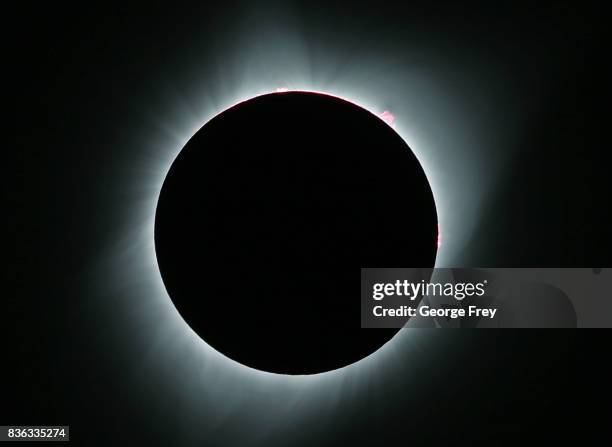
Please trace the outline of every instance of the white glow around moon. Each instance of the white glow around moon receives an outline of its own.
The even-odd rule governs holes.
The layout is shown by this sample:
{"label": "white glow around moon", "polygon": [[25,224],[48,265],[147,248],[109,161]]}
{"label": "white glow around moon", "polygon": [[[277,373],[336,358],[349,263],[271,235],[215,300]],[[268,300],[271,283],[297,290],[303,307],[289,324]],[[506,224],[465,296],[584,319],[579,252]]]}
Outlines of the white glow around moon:
{"label": "white glow around moon", "polygon": [[187,326],[168,297],[157,266],[153,236],[156,204],[163,181],[175,157],[191,137],[208,120],[235,103],[279,89],[321,91],[350,100],[379,115],[387,111],[386,120],[393,114],[393,126],[422,163],[434,195],[443,242],[435,266],[455,267],[471,235],[487,180],[473,148],[486,146],[491,125],[489,109],[480,109],[482,87],[460,73],[453,79],[448,67],[438,65],[434,54],[429,60],[421,47],[404,46],[402,55],[421,55],[418,65],[405,60],[400,66],[381,52],[364,51],[338,62],[338,55],[348,54],[339,43],[307,44],[294,34],[289,20],[261,24],[262,29],[245,29],[221,45],[223,51],[206,50],[207,60],[199,59],[199,52],[177,55],[176,60],[167,61],[156,78],[132,99],[134,105],[127,113],[131,129],[115,141],[124,157],[118,170],[106,174],[113,182],[105,193],[113,216],[118,216],[116,237],[93,269],[95,313],[114,319],[112,328],[102,328],[110,338],[107,345],[122,347],[115,355],[127,356],[135,386],[152,394],[146,398],[163,406],[160,396],[172,396],[178,404],[167,411],[176,412],[186,427],[201,427],[200,431],[184,430],[193,445],[219,429],[228,419],[238,418],[245,430],[231,434],[235,444],[244,444],[243,436],[264,440],[269,432],[327,417],[332,418],[338,408],[364,396],[376,399],[368,390],[416,373],[398,368],[396,358],[419,358],[422,365],[424,353],[443,341],[429,330],[405,329],[375,353],[356,363],[334,371],[308,376],[279,375],[248,368],[215,351]]}
{"label": "white glow around moon", "polygon": [[[286,376],[256,370],[235,362],[215,350],[202,340],[187,324],[178,313],[166,291],[158,269],[154,244],[154,225],[157,200],[164,180],[173,161],[190,138],[210,119],[235,104],[263,94],[274,92],[276,87],[253,90],[238,90],[236,96],[227,99],[223,105],[207,108],[196,114],[179,116],[169,113],[169,117],[159,117],[160,124],[165,123],[162,128],[167,137],[160,148],[160,141],[148,141],[151,150],[148,169],[140,175],[148,187],[141,190],[137,208],[132,208],[134,226],[125,233],[125,243],[120,243],[126,250],[120,255],[126,257],[120,264],[129,263],[131,271],[128,279],[126,271],[119,268],[115,271],[118,284],[125,284],[138,278],[141,290],[132,296],[133,304],[142,306],[143,313],[137,315],[141,325],[153,325],[157,328],[153,339],[159,338],[159,348],[183,353],[182,357],[174,359],[173,364],[189,363],[198,371],[198,360],[209,369],[220,369],[214,374],[226,381],[232,375],[243,384],[245,380],[261,384],[282,382],[287,386],[301,386],[326,383],[330,384],[348,375],[369,375],[368,371],[375,369],[386,363],[384,359],[393,353],[395,347],[405,335],[402,331],[381,349],[364,359],[341,369],[309,376]],[[416,132],[409,132],[410,126],[402,120],[402,115],[385,109],[375,98],[352,91],[340,89],[324,92],[317,88],[291,85],[285,91],[314,91],[340,97],[369,110],[388,123],[393,113],[393,126],[419,159],[427,176],[435,198],[441,232],[446,235],[445,229],[449,221],[449,205],[441,171],[428,149],[426,140]],[[436,266],[443,266],[445,257],[443,247],[438,253]]]}

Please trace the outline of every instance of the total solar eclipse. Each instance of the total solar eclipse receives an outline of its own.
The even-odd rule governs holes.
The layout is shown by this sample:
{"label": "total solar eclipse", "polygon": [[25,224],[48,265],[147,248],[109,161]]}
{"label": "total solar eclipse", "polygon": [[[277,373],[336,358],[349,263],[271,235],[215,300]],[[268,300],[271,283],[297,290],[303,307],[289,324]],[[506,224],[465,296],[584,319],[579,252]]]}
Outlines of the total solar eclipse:
{"label": "total solar eclipse", "polygon": [[360,322],[360,268],[365,267],[433,267],[436,259],[437,218],[433,195],[423,169],[412,151],[397,133],[376,115],[350,102],[333,96],[308,92],[284,92],[259,96],[231,107],[210,120],[188,141],[173,163],[162,186],[155,216],[155,245],[159,269],[168,294],[182,317],[205,342],[226,356],[246,366],[265,371],[284,374],[314,374],[343,367],[370,355],[394,336],[398,329],[362,329]]}

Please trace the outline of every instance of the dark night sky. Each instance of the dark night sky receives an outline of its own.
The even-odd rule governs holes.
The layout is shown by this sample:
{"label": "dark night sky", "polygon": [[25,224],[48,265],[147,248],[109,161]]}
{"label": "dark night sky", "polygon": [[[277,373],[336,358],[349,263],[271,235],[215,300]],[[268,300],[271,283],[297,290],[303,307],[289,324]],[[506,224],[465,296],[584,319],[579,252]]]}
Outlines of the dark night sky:
{"label": "dark night sky", "polygon": [[[335,71],[367,71],[368,55],[376,54],[389,61],[389,69],[372,81],[372,89],[384,89],[385,75],[401,81],[406,66],[448,72],[447,91],[456,83],[495,101],[472,104],[485,124],[487,116],[496,117],[485,138],[500,145],[448,148],[457,160],[482,163],[482,178],[489,178],[473,228],[463,242],[460,260],[464,266],[501,267],[604,267],[610,264],[609,207],[606,154],[609,79],[604,34],[608,19],[597,4],[561,2],[520,7],[514,3],[456,4],[308,3],[280,2],[276,4],[223,2],[219,4],[80,7],[49,5],[4,12],[3,40],[9,47],[4,59],[9,135],[2,196],[7,204],[9,250],[4,271],[10,285],[2,299],[2,340],[0,424],[69,424],[77,445],[141,443],[168,445],[176,434],[188,444],[234,445],[250,424],[230,413],[208,437],[193,435],[199,428],[186,426],[175,411],[186,403],[169,387],[164,387],[154,371],[134,372],[136,345],[124,329],[128,318],[98,303],[98,290],[115,279],[93,274],[116,245],[130,205],[126,177],[139,179],[132,163],[142,157],[145,109],[161,109],[172,85],[185,94],[200,82],[211,97],[224,96],[220,84],[231,84],[236,74],[224,67],[236,67],[249,48],[235,48],[264,36],[267,23],[275,24],[275,34],[265,36],[283,45],[283,23],[300,35],[312,66],[331,66],[326,75],[333,79]],[[429,335],[443,355],[426,350],[397,360],[395,381],[366,389],[338,404],[338,409],[317,420],[294,418],[255,441],[267,445],[350,445],[353,441],[373,445],[383,441],[419,445],[504,445],[510,441],[550,441],[572,436],[585,442],[605,428],[601,423],[609,409],[609,368],[604,362],[610,339],[607,331],[508,330],[440,332]],[[431,131],[437,123],[465,125],[472,119],[457,109],[443,116],[431,116]],[[467,168],[457,161],[443,176],[460,177]],[[400,380],[404,373],[421,380]]]}

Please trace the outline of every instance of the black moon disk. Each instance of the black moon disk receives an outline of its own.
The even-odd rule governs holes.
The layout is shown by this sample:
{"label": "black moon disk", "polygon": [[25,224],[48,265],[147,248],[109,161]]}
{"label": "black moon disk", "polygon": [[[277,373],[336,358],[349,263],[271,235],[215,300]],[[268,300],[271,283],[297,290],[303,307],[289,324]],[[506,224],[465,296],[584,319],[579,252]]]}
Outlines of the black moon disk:
{"label": "black moon disk", "polygon": [[208,122],[191,138],[174,161],[163,184],[157,206],[155,222],[155,246],[160,273],[171,300],[190,327],[213,348],[241,364],[264,371],[285,374],[313,374],[343,367],[370,355],[394,336],[398,329],[362,329],[360,317],[360,267],[400,267],[433,268],[436,256],[437,218],[433,196],[424,171],[409,147],[392,128],[372,113],[348,101],[328,95],[306,92],[285,92],[259,96],[231,107]]}

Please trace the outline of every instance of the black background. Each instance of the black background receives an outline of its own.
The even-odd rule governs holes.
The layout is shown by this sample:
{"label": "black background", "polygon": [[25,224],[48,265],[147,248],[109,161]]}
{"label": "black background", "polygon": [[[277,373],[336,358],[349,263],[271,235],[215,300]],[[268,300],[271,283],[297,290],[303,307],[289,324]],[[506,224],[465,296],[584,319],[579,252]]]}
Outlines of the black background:
{"label": "black background", "polygon": [[[164,412],[149,402],[123,373],[131,359],[116,355],[99,328],[92,332],[83,302],[87,270],[116,236],[117,219],[106,201],[121,167],[113,147],[129,132],[132,97],[145,94],[172,71],[158,69],[178,53],[187,58],[193,38],[211,43],[211,53],[226,25],[244,5],[230,3],[218,4],[77,7],[56,5],[30,6],[4,12],[3,40],[8,46],[3,59],[6,122],[10,137],[4,146],[3,195],[8,241],[5,258],[6,292],[2,294],[2,326],[0,424],[69,424],[75,444],[141,443],[170,444],[175,432],[171,396],[158,400],[168,407]],[[510,161],[512,167],[501,181],[504,187],[489,199],[474,239],[466,252],[466,264],[487,267],[606,267],[610,257],[607,138],[609,76],[604,31],[608,18],[599,4],[559,3],[519,6],[514,3],[459,4],[353,3],[349,4],[291,4],[314,40],[340,36],[352,42],[395,42],[391,50],[380,44],[381,51],[398,51],[404,39],[431,39],[433,46],[449,41],[473,50],[480,64],[491,58],[523,87],[520,100],[538,96],[537,104],[529,103],[518,154]],[[514,441],[593,440],[608,431],[610,368],[606,365],[610,338],[608,331],[498,331],[435,333],[435,338],[447,337],[448,362],[440,369],[424,353],[416,372],[427,378],[417,398],[408,392],[414,383],[394,383],[356,400],[350,412],[338,413],[316,437],[306,425],[272,436],[271,445],[325,445],[397,443],[418,445],[505,444]],[[206,445],[225,445],[224,434],[241,429],[240,421],[232,420]]]}

